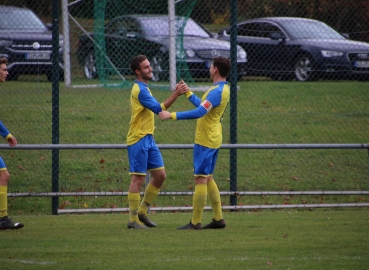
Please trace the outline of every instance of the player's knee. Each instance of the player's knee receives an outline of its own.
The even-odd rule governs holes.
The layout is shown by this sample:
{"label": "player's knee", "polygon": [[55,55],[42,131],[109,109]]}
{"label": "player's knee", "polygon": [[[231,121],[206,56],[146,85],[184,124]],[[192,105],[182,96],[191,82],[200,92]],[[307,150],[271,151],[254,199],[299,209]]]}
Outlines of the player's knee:
{"label": "player's knee", "polygon": [[160,181],[163,183],[165,181],[166,177],[166,172],[164,171],[160,176]]}
{"label": "player's knee", "polygon": [[10,176],[9,172],[7,170],[3,170],[1,171],[0,172],[0,185],[7,186],[8,184],[8,183]]}
{"label": "player's knee", "polygon": [[145,180],[143,177],[143,179],[139,178],[140,179],[135,179],[134,184],[135,185],[138,187],[140,187],[144,184]]}
{"label": "player's knee", "polygon": [[166,175],[165,171],[163,171],[157,174],[153,175],[153,182],[154,186],[155,186],[159,188],[165,180],[166,179]]}
{"label": "player's knee", "polygon": [[162,175],[162,180],[164,181],[166,179],[166,175],[167,177],[165,170]]}
{"label": "player's knee", "polygon": [[140,187],[142,186],[145,180],[145,175],[132,175],[131,181],[131,185],[139,186]]}

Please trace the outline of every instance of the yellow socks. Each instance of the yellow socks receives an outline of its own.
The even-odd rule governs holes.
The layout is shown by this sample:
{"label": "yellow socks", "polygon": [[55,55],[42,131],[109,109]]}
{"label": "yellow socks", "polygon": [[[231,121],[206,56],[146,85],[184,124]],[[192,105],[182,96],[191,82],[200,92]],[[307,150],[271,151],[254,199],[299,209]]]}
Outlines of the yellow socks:
{"label": "yellow socks", "polygon": [[154,200],[157,196],[160,190],[149,183],[145,191],[144,197],[143,198],[141,204],[140,203],[140,193],[134,193],[128,192],[129,210],[130,218],[130,222],[138,222],[138,214],[147,214],[148,207],[152,204]]}
{"label": "yellow socks", "polygon": [[131,222],[139,221],[138,220],[138,209],[140,201],[140,193],[132,193],[128,192],[129,209],[130,221]]}
{"label": "yellow socks", "polygon": [[160,189],[157,188],[150,183],[149,183],[145,191],[143,200],[142,201],[138,210],[138,214],[147,214],[148,208],[153,202],[158,195],[160,190]]}
{"label": "yellow socks", "polygon": [[7,210],[7,186],[0,186],[0,218],[8,215]]}
{"label": "yellow socks", "polygon": [[216,221],[223,219],[223,215],[222,212],[220,195],[219,190],[214,180],[212,180],[207,183],[207,188],[209,199],[213,212],[213,219]]}
{"label": "yellow socks", "polygon": [[203,211],[206,203],[207,191],[207,185],[205,184],[199,184],[195,185],[195,191],[193,195],[193,214],[191,223],[195,225],[199,223],[201,223]]}

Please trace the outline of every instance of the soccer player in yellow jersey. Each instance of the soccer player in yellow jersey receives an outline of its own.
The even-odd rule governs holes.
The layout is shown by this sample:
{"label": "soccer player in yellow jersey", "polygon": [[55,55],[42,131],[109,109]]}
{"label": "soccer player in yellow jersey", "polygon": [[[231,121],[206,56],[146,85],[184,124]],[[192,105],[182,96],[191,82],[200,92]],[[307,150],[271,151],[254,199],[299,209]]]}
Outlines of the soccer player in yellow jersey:
{"label": "soccer player in yellow jersey", "polygon": [[[188,86],[184,83],[177,84],[176,89],[168,99],[160,104],[152,95],[148,87],[148,82],[153,78],[152,69],[148,60],[145,55],[140,55],[133,58],[131,62],[131,70],[135,73],[136,77],[132,90],[130,100],[132,111],[130,125],[127,137],[127,144],[131,181],[128,192],[129,210],[130,215],[127,227],[134,229],[144,229],[157,226],[154,222],[150,220],[147,214],[150,205],[158,195],[160,188],[166,177],[163,160],[161,154],[154,141],[154,114],[157,114],[164,110],[168,109],[177,98],[188,90]],[[143,199],[140,204],[140,190],[144,182],[147,170],[151,173],[152,178],[146,188]]]}
{"label": "soccer player in yellow jersey", "polygon": [[[8,217],[7,208],[7,189],[9,177],[9,172],[8,172],[4,161],[0,155],[0,230],[15,229],[19,229],[25,226],[21,223],[15,223]],[[12,136],[3,123],[0,120],[0,135],[7,140],[10,146],[16,146],[17,142],[16,137]],[[6,58],[0,58],[0,83],[4,83],[8,74],[7,65],[8,63]]]}
{"label": "soccer player in yellow jersey", "polygon": [[[226,79],[230,71],[230,60],[223,57],[215,57],[213,60],[209,70],[213,85],[200,99],[190,91],[185,93],[189,100],[197,108],[193,110],[182,112],[173,112],[163,111],[158,115],[162,120],[167,119],[180,120],[193,119],[197,119],[193,156],[195,184],[195,190],[193,196],[193,211],[192,220],[187,224],[177,229],[220,229],[225,228],[226,224],[223,217],[219,190],[213,178],[213,174],[217,159],[219,149],[222,143],[222,128],[221,121],[229,100],[230,92],[229,86]],[[208,224],[202,227],[201,223],[203,211],[206,203],[207,194],[213,211],[213,220]]]}

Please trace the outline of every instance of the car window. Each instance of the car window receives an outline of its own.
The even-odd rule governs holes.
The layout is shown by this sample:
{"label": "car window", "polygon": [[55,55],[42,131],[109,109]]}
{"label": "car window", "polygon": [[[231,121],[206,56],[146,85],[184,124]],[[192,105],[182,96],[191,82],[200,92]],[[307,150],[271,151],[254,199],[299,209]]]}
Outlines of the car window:
{"label": "car window", "polygon": [[[258,22],[254,23],[250,23],[239,25],[238,29],[238,33],[237,35],[241,36],[245,36],[261,38],[270,38],[270,34],[274,32],[277,32],[283,34],[281,30],[276,26],[270,23],[261,22]],[[227,32],[227,34],[231,34],[229,33]]]}
{"label": "car window", "polygon": [[[250,23],[246,24],[243,24],[238,27],[238,30],[237,35],[242,36],[258,37],[259,35],[259,24],[257,23]],[[227,30],[227,34],[231,35],[230,34],[230,30],[231,29]]]}
{"label": "car window", "polygon": [[25,10],[16,9],[12,10],[8,10],[0,11],[0,29],[26,30],[39,31],[43,31],[47,30],[46,26],[43,23],[31,10]]}
{"label": "car window", "polygon": [[291,36],[292,38],[297,39],[344,39],[344,37],[333,29],[324,23],[317,21],[296,21],[293,20],[289,21],[282,21],[283,26]]}
{"label": "car window", "polygon": [[260,23],[259,28],[259,36],[267,38],[270,38],[270,34],[273,33],[279,33],[283,35],[282,31],[275,25],[270,23]]}
{"label": "car window", "polygon": [[129,33],[143,34],[141,28],[139,24],[135,19],[131,18],[125,18],[124,21],[125,27]]}
{"label": "car window", "polygon": [[203,28],[194,21],[192,19],[188,19],[184,29],[184,35],[187,36],[193,36],[204,37],[209,38],[210,36]]}
{"label": "car window", "polygon": [[[144,33],[148,36],[169,36],[169,23],[167,17],[154,17],[152,18],[141,18],[140,20],[143,26]],[[176,24],[177,32],[181,32],[183,30],[184,36],[193,36],[204,37],[209,38],[210,36],[201,26],[191,19],[186,19],[181,17],[177,17]],[[183,28],[184,25],[184,30]]]}
{"label": "car window", "polygon": [[117,20],[109,24],[106,30],[107,35],[108,34],[115,35],[122,35],[120,36],[126,35],[127,31],[127,30],[124,23],[121,20]]}
{"label": "car window", "polygon": [[119,35],[122,36],[126,36],[130,34],[141,34],[141,29],[137,21],[131,18],[121,18],[119,19],[114,21],[110,23],[109,24],[106,31],[109,34]]}

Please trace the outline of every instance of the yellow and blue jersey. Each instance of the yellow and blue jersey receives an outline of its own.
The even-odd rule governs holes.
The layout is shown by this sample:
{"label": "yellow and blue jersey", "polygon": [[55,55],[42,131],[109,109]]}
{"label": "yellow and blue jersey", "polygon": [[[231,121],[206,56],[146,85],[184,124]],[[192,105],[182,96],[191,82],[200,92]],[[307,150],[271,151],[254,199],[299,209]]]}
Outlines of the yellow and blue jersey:
{"label": "yellow and blue jersey", "polygon": [[162,102],[161,104],[152,96],[151,92],[148,87],[148,85],[143,82],[136,80],[132,88],[130,100],[131,110],[132,111],[131,116],[130,125],[127,137],[127,145],[131,145],[136,143],[142,138],[149,134],[154,134],[154,113],[157,114],[162,111],[166,109]]}
{"label": "yellow and blue jersey", "polygon": [[186,94],[187,97],[196,108],[196,109],[184,112],[171,113],[172,118],[176,120],[197,119],[195,139],[195,144],[215,149],[220,147],[222,143],[222,126],[221,122],[230,97],[230,89],[227,82],[218,82],[213,85],[203,96],[201,99],[189,91]]}
{"label": "yellow and blue jersey", "polygon": [[0,134],[3,138],[8,139],[11,135],[10,133],[2,122],[0,120]]}
{"label": "yellow and blue jersey", "polygon": [[[12,136],[3,123],[0,120],[0,134],[3,138],[7,139]],[[0,157],[0,170],[6,170],[6,166],[4,161],[3,160],[1,156]]]}

